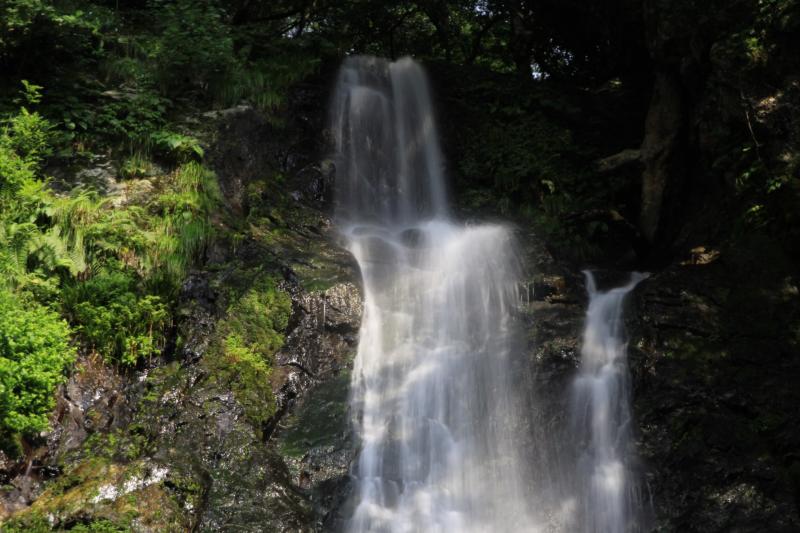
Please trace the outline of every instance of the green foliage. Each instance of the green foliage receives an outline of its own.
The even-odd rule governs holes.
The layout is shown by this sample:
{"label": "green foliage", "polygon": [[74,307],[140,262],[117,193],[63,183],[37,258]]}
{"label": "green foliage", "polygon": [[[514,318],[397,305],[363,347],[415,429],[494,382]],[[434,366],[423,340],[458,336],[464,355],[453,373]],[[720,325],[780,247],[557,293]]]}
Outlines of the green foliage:
{"label": "green foliage", "polygon": [[[92,36],[97,33],[103,23],[102,16],[106,11],[99,6],[86,11],[76,9],[69,3],[40,0],[4,0],[0,5],[0,62],[9,63],[14,67],[18,66],[15,62],[18,53],[28,50],[31,59],[34,63],[39,60],[52,61],[65,57],[62,49],[57,44],[58,40],[69,45],[72,50],[86,52],[90,51]],[[32,65],[39,68],[43,65]],[[35,42],[38,46],[32,46]]]}
{"label": "green foliage", "polygon": [[153,174],[155,168],[153,164],[145,154],[139,151],[135,151],[132,155],[124,159],[118,173],[122,179],[130,179],[141,178]]}
{"label": "green foliage", "polygon": [[[571,117],[577,114],[573,96],[553,86],[473,71],[470,80],[455,85],[460,89],[447,95],[448,113],[458,117],[457,127],[448,133],[457,143],[457,153],[464,154],[454,162],[462,202],[468,209],[498,211],[508,216],[521,218],[534,225],[548,243],[564,255],[582,261],[590,258],[599,251],[594,243],[608,231],[607,223],[589,214],[623,211],[626,188],[635,187],[635,177],[623,175],[597,176],[591,169],[596,154],[578,143]],[[451,75],[442,68],[440,76]]]}
{"label": "green foliage", "polygon": [[6,135],[0,134],[0,207],[5,211],[9,211],[18,207],[20,198],[18,196],[21,190],[32,182],[34,178],[34,166],[14,151]]}
{"label": "green foliage", "polygon": [[98,135],[110,139],[116,139],[127,147],[143,146],[149,144],[151,135],[164,126],[166,109],[169,104],[168,100],[147,89],[110,101],[95,109],[93,114],[81,113],[85,118],[85,130],[91,130],[94,135]]}
{"label": "green foliage", "polygon": [[[14,152],[24,161],[34,166],[40,164],[44,158],[51,154],[51,148],[49,144],[51,125],[49,121],[36,112],[31,113],[23,104],[17,114],[8,119],[1,137],[0,143],[10,150]],[[22,95],[27,104],[38,104],[41,100],[41,87],[30,83],[26,80],[22,80],[23,90]]]}
{"label": "green foliage", "polygon": [[195,162],[190,162],[173,173],[169,182],[169,189],[157,197],[154,207],[159,217],[151,237],[147,260],[147,268],[159,274],[162,281],[168,284],[175,284],[183,278],[188,267],[201,260],[214,234],[211,218],[220,200],[218,185],[214,174]]}
{"label": "green foliage", "polygon": [[34,434],[47,428],[49,414],[54,405],[54,388],[63,381],[66,366],[73,361],[75,353],[69,342],[70,328],[54,312],[31,301],[22,301],[18,295],[5,290],[0,291],[0,447],[10,450],[14,436]]}
{"label": "green foliage", "polygon": [[[151,0],[111,4],[100,0],[79,3],[35,0],[6,0],[0,7],[0,67],[10,75],[0,82],[0,95],[20,79],[29,79],[50,89],[42,110],[56,128],[60,154],[107,148],[147,152],[153,147],[180,161],[203,156],[200,145],[188,138],[178,138],[169,124],[174,110],[200,103],[227,106],[246,101],[272,114],[285,100],[287,87],[312,72],[319,61],[302,40],[293,40],[281,27],[299,14],[295,5],[283,6],[225,0],[198,2],[187,0]],[[260,17],[267,14],[260,24],[249,24],[250,16]],[[268,12],[287,10],[286,19]]]}
{"label": "green foliage", "polygon": [[70,143],[76,146],[96,144],[133,151],[150,146],[151,136],[165,126],[167,109],[171,104],[170,100],[160,95],[147,84],[120,92],[111,92],[97,93],[90,91],[81,98],[72,94],[57,104],[49,106],[49,112],[60,121],[62,143]]}
{"label": "green foliage", "polygon": [[228,311],[228,316],[225,326],[250,348],[263,357],[269,357],[282,346],[284,340],[282,332],[286,329],[291,311],[291,301],[286,293],[275,288],[275,279],[268,278],[257,281]]}
{"label": "green foliage", "polygon": [[217,101],[224,106],[232,106],[247,101],[259,109],[267,113],[267,117],[273,118],[273,112],[281,108],[285,103],[287,94],[290,87],[315,71],[319,63],[319,58],[315,58],[302,50],[283,49],[275,55],[252,63],[241,59],[215,90]]}
{"label": "green foliage", "polygon": [[49,138],[49,122],[37,113],[30,113],[24,106],[18,115],[10,120],[8,129],[5,134],[6,142],[11,149],[17,152],[22,159],[36,165],[50,154]]}
{"label": "green foliage", "polygon": [[506,196],[529,202],[556,192],[564,182],[575,178],[567,174],[576,172],[571,163],[577,151],[572,142],[572,136],[569,130],[549,119],[536,109],[526,109],[516,103],[508,105],[493,104],[487,107],[482,135],[468,136],[464,148],[465,157],[458,162],[459,168],[464,175],[485,177],[492,180],[492,186]]}
{"label": "green foliage", "polygon": [[198,2],[191,0],[151,0],[150,4],[159,14],[159,20],[163,29],[156,41],[152,56],[155,62],[158,82],[164,93],[169,94],[180,88],[187,87],[202,91],[223,78],[234,59],[234,44],[229,31],[223,21],[224,12],[216,1]]}
{"label": "green foliage", "polygon": [[149,356],[163,348],[169,317],[166,307],[159,296],[143,294],[138,290],[142,282],[134,275],[125,271],[105,271],[85,281],[69,285],[63,289],[63,303],[67,314],[76,325],[76,330],[93,351],[100,353],[110,362],[133,365],[142,357]]}
{"label": "green foliage", "polygon": [[258,427],[275,413],[275,404],[270,381],[275,352],[283,345],[285,332],[291,310],[291,302],[287,294],[276,287],[274,279],[261,277],[254,282],[251,288],[229,307],[226,319],[218,327],[219,338],[206,361],[216,379],[229,386],[251,422]]}
{"label": "green foliage", "polygon": [[[172,174],[150,205],[112,209],[110,203],[91,190],[76,190],[70,196],[55,197],[38,175],[39,165],[49,149],[49,122],[23,108],[0,133],[0,258],[0,267],[6,287],[24,290],[47,303],[60,300],[65,312],[86,345],[110,362],[131,365],[163,348],[165,331],[170,319],[164,298],[173,296],[188,267],[201,260],[213,233],[210,218],[219,201],[219,193],[214,175],[197,163],[187,163]],[[197,154],[200,149],[195,140],[184,136],[164,137],[178,154],[187,151]],[[26,101],[33,104],[39,100],[39,88],[26,84]],[[147,287],[161,294],[146,291]]]}
{"label": "green foliage", "polygon": [[[9,287],[18,287],[41,279],[41,273],[34,272],[37,268],[56,269],[61,261],[58,252],[59,247],[46,233],[39,223],[53,197],[45,188],[44,183],[37,175],[42,160],[49,152],[49,122],[35,112],[31,113],[23,106],[18,113],[8,118],[0,133],[0,271],[3,275],[0,284]],[[28,102],[37,102],[39,97],[39,88],[25,83],[26,90],[24,94]]]}
{"label": "green foliage", "polygon": [[17,519],[13,519],[9,522],[4,524],[4,533],[51,533],[54,531],[68,531],[71,533],[129,533],[132,531],[130,527],[119,525],[111,521],[104,519],[98,519],[76,524],[68,529],[54,529],[48,521],[46,516],[39,512],[30,512]]}
{"label": "green foliage", "polygon": [[246,345],[240,337],[234,334],[230,334],[224,340],[222,348],[222,358],[218,361],[223,365],[215,369],[219,374],[219,378],[229,383],[237,401],[242,407],[248,419],[257,427],[274,414],[275,406],[271,390],[270,377],[272,369],[267,359]]}
{"label": "green foliage", "polygon": [[154,133],[150,136],[150,141],[157,147],[179,162],[185,162],[195,158],[201,159],[204,155],[204,151],[199,142],[196,138],[165,130],[161,130]]}

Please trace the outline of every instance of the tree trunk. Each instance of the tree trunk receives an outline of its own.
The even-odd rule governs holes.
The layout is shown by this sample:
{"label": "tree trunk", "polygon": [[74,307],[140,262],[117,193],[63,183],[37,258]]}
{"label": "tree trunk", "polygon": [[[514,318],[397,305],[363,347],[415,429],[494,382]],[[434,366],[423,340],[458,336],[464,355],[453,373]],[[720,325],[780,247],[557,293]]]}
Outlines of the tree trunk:
{"label": "tree trunk", "polygon": [[646,240],[652,245],[662,227],[661,220],[668,202],[669,190],[678,186],[677,182],[682,179],[683,168],[681,138],[684,127],[684,117],[685,111],[681,87],[676,75],[663,71],[656,72],[653,92],[645,124],[645,134],[641,149],[641,160],[644,165],[640,217],[640,229]]}

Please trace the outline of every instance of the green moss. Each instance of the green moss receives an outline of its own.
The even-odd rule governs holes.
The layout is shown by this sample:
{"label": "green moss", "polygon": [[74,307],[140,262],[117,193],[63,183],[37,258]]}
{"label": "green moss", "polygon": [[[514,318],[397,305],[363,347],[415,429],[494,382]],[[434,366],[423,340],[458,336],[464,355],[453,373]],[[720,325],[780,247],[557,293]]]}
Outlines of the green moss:
{"label": "green moss", "polygon": [[252,288],[228,309],[228,316],[221,326],[222,331],[239,338],[243,345],[264,357],[269,357],[283,345],[283,332],[286,328],[291,310],[291,301],[286,293],[277,289],[275,278],[264,277],[256,280]]}
{"label": "green moss", "polygon": [[107,433],[94,433],[85,441],[79,454],[85,457],[105,458],[109,460],[130,461],[137,459],[143,456],[147,448],[148,440],[137,425],[131,425],[123,430],[117,429]]}
{"label": "green moss", "polygon": [[[149,483],[140,488],[125,488],[132,481],[144,478],[151,465],[144,462],[135,462],[124,464],[112,462],[105,458],[95,456],[76,463],[58,480],[50,484],[32,506],[18,513],[11,519],[2,525],[1,531],[71,531],[113,533],[133,530],[134,522],[155,531],[184,531],[187,525],[181,507],[160,482]],[[116,491],[117,495],[106,498],[98,497],[102,491]]]}
{"label": "green moss", "polygon": [[252,280],[249,289],[239,296],[231,295],[235,300],[229,307],[226,318],[219,323],[216,338],[202,362],[209,372],[209,379],[232,391],[237,402],[242,406],[249,421],[258,428],[275,413],[276,406],[270,380],[275,352],[282,347],[291,309],[291,301],[288,295],[277,288],[276,279],[261,275]]}
{"label": "green moss", "polygon": [[245,415],[254,426],[258,427],[275,413],[275,403],[270,383],[270,378],[272,369],[268,360],[247,346],[238,335],[231,334],[226,338],[219,349],[221,353],[214,357],[210,358],[209,365],[210,369],[215,372],[215,379],[222,383],[228,384],[237,401],[244,408]]}
{"label": "green moss", "polygon": [[248,201],[251,206],[247,220],[249,224],[244,233],[239,235],[238,240],[243,240],[245,236],[267,249],[284,264],[289,264],[306,291],[325,290],[338,283],[352,279],[352,259],[348,253],[340,248],[331,244],[331,240],[325,233],[328,224],[319,211],[303,206],[292,199],[283,191],[275,186],[274,181],[282,178],[278,175],[249,185]]}
{"label": "green moss", "polygon": [[147,388],[141,400],[141,409],[146,411],[156,409],[156,405],[166,392],[173,390],[179,389],[185,381],[185,373],[179,362],[173,362],[155,369],[148,375],[145,383]]}
{"label": "green moss", "polygon": [[24,520],[13,518],[6,522],[0,521],[0,525],[5,533],[49,533],[54,530],[50,526],[45,516],[40,513],[29,513]]}
{"label": "green moss", "polygon": [[121,470],[119,466],[113,465],[103,458],[93,457],[72,466],[55,482],[50,485],[40,496],[31,507],[16,514],[4,527],[15,528],[26,531],[31,530],[39,530],[44,524],[48,528],[43,531],[51,531],[49,523],[41,520],[45,516],[50,515],[56,518],[58,523],[66,518],[86,511],[90,506],[91,499],[98,494],[99,487],[109,480],[115,479]]}
{"label": "green moss", "polygon": [[80,524],[68,530],[73,533],[125,533],[132,530],[129,528],[124,526],[120,526],[108,520],[99,520],[95,521],[92,521],[87,524]]}

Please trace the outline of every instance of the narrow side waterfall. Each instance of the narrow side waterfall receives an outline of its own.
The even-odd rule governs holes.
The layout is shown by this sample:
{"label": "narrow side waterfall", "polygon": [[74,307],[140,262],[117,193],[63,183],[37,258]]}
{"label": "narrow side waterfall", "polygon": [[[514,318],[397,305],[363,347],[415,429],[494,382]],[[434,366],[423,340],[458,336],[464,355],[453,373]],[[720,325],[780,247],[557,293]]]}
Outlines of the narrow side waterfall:
{"label": "narrow side waterfall", "polygon": [[579,449],[577,468],[578,517],[583,531],[590,533],[618,533],[638,531],[637,518],[640,502],[636,479],[632,470],[632,460],[635,456],[631,439],[631,422],[627,346],[624,336],[623,317],[623,303],[625,296],[647,275],[634,272],[626,285],[603,292],[598,290],[592,272],[585,271],[586,283],[590,298],[581,351],[581,366],[573,385],[572,413],[573,437]]}
{"label": "narrow side waterfall", "polygon": [[352,516],[346,527],[353,532],[448,532],[533,531],[525,461],[520,455],[525,410],[517,395],[524,372],[515,369],[518,337],[513,316],[519,267],[510,232],[501,225],[462,226],[449,219],[443,165],[427,82],[422,68],[408,57],[392,63],[377,58],[353,57],[346,60],[338,77],[332,112],[337,184],[337,222],[362,272],[365,296],[365,309],[352,379],[352,405],[361,449],[353,472],[356,482]]}

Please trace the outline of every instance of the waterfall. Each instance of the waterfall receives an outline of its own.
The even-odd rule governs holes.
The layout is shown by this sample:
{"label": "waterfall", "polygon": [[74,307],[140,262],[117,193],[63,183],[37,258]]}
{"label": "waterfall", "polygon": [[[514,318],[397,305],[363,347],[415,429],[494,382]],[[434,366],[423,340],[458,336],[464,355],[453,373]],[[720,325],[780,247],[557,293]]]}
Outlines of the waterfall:
{"label": "waterfall", "polygon": [[638,530],[637,515],[640,502],[636,480],[632,466],[634,455],[631,437],[631,422],[627,352],[623,324],[623,303],[625,296],[647,275],[634,272],[626,285],[603,292],[598,290],[592,273],[586,270],[585,274],[588,293],[590,298],[583,337],[580,370],[574,381],[571,413],[572,423],[572,437],[579,448],[576,478],[577,483],[578,519],[586,533],[620,533]]}
{"label": "waterfall", "polygon": [[351,404],[361,448],[353,472],[355,483],[352,515],[346,526],[352,532],[443,532],[534,531],[526,460],[522,456],[526,411],[520,397],[526,365],[515,345],[519,337],[514,318],[520,267],[509,229],[495,224],[464,226],[449,217],[443,165],[427,81],[423,69],[409,57],[394,62],[368,57],[351,57],[344,62],[338,77],[331,114],[336,170],[336,221],[359,265],[363,280],[365,307],[351,385]]}

